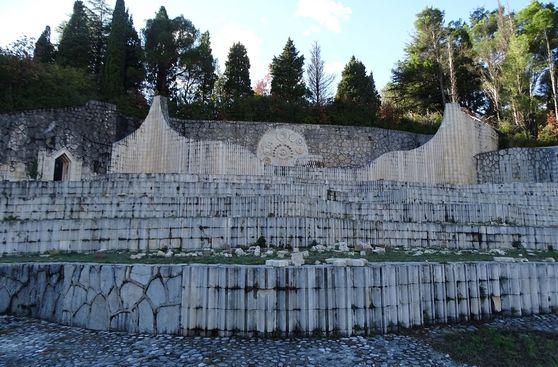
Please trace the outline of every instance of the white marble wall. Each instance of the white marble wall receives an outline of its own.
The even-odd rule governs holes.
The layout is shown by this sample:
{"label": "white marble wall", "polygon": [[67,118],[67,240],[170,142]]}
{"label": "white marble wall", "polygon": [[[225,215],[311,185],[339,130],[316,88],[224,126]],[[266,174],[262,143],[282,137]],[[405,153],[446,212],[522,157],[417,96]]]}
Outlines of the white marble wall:
{"label": "white marble wall", "polygon": [[[244,147],[226,142],[188,140],[170,127],[166,111],[166,102],[160,97],[155,97],[152,107],[146,120],[138,130],[113,146],[111,173],[182,173],[228,175],[301,175],[305,178],[318,177],[325,179],[370,181],[377,180],[388,180],[408,182],[467,184],[476,182],[476,163],[473,157],[480,153],[496,150],[498,146],[497,134],[486,124],[474,119],[465,113],[455,104],[447,104],[443,122],[437,134],[426,144],[414,150],[388,152],[365,167],[329,168],[313,168],[313,159],[319,160],[320,151],[310,152],[302,134],[286,128],[280,128],[268,131],[257,144],[257,156]],[[304,166],[299,169],[288,169],[295,166]],[[283,167],[283,172],[275,167]]]}
{"label": "white marble wall", "polygon": [[455,248],[509,248],[519,246],[535,249],[558,248],[558,184],[458,185],[434,185],[388,182],[352,183],[344,181],[332,182],[265,176],[214,176],[178,175],[118,175],[105,180],[57,183],[37,182],[0,183],[0,252],[40,252],[55,249],[78,251],[106,249],[153,250],[166,247],[190,250],[210,247],[215,249],[250,245],[263,235],[274,246],[307,246],[314,241],[323,244],[333,244],[340,241],[356,244],[361,241],[377,245]]}
{"label": "white marble wall", "polygon": [[499,263],[473,262],[469,263],[386,263],[360,267],[308,266],[296,268],[275,268],[263,266],[203,265],[153,265],[33,264],[0,264],[0,314],[23,315],[90,329],[161,334],[206,335],[310,335],[314,333],[347,335],[381,333],[424,325],[486,319],[498,315],[517,316],[558,312],[558,263]]}
{"label": "white marble wall", "polygon": [[490,126],[475,119],[463,112],[458,104],[446,104],[444,119],[436,135],[424,145],[414,150],[389,152],[372,162],[368,170],[368,180],[388,180],[410,182],[437,183],[470,184],[476,182],[476,162],[474,158],[477,154],[498,150],[498,139],[497,134]]}

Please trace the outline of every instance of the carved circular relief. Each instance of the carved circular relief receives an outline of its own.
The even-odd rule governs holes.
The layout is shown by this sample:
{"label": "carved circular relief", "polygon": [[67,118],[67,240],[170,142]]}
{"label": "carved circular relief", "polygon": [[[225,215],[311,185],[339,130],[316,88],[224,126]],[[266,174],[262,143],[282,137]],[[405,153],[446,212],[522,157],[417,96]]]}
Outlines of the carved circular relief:
{"label": "carved circular relief", "polygon": [[267,164],[278,166],[292,166],[296,165],[298,160],[308,156],[308,149],[304,137],[300,134],[292,130],[285,128],[277,128],[266,133],[260,140],[257,151],[257,156]]}

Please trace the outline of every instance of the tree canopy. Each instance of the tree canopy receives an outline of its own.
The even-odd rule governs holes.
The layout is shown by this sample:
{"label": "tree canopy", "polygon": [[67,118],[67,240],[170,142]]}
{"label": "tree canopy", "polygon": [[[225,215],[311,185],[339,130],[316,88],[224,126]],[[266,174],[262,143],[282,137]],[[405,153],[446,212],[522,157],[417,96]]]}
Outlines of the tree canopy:
{"label": "tree canopy", "polygon": [[[457,103],[491,123],[501,134],[503,145],[541,145],[558,144],[558,11],[555,3],[534,0],[515,13],[501,6],[494,9],[475,8],[467,21],[448,19],[441,9],[428,7],[417,13],[412,37],[404,50],[404,55],[394,66],[391,79],[379,95],[370,66],[354,56],[346,63],[336,87],[333,75],[328,74],[320,45],[315,42],[309,52],[308,63],[291,38],[271,61],[264,75],[255,75],[246,48],[240,40],[231,46],[222,71],[213,53],[211,33],[199,30],[184,15],[171,16],[163,6],[137,30],[124,0],[116,0],[113,9],[103,0],[79,0],[74,2],[71,16],[57,30],[59,34],[53,37],[47,25],[36,41],[25,37],[6,48],[0,49],[0,86],[4,92],[0,99],[0,108],[5,111],[42,107],[64,106],[94,98],[114,103],[125,114],[141,117],[145,115],[148,99],[155,94],[168,95],[171,114],[179,117],[193,119],[225,119],[375,126],[431,133],[436,130],[446,103]],[[60,39],[57,45],[51,39]]]}
{"label": "tree canopy", "polygon": [[58,48],[58,63],[62,66],[68,66],[78,68],[92,72],[94,71],[93,53],[92,49],[93,45],[93,40],[89,20],[84,5],[82,1],[76,1],[73,8],[73,12],[68,22],[63,30]]}

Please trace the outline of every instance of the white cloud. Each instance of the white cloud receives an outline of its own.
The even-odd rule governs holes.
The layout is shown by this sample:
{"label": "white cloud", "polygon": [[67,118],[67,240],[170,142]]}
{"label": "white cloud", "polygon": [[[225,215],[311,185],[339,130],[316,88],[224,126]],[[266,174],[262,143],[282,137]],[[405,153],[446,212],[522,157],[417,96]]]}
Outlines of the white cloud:
{"label": "white cloud", "polygon": [[306,37],[319,32],[320,31],[320,27],[316,25],[313,25],[307,28],[307,29],[303,31],[303,35],[306,36]]}
{"label": "white cloud", "polygon": [[338,33],[341,31],[341,22],[349,20],[352,10],[350,7],[346,6],[340,2],[333,0],[299,0],[296,12],[296,16],[309,18],[312,19],[325,28],[333,32]]}
{"label": "white cloud", "polygon": [[251,79],[253,84],[264,75],[267,73],[267,68],[261,52],[262,39],[252,30],[242,25],[230,23],[225,24],[212,35],[212,47],[214,54],[218,59],[221,71],[224,72],[225,68],[225,63],[227,59],[230,48],[234,43],[239,42],[243,44],[246,48],[251,65]]}

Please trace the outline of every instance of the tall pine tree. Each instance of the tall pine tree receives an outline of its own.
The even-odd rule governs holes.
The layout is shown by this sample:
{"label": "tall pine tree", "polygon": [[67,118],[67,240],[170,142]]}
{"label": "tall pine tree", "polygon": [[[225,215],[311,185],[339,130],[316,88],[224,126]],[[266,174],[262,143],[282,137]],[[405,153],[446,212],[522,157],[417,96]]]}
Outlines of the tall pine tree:
{"label": "tall pine tree", "polygon": [[170,19],[165,8],[161,7],[154,19],[149,19],[144,30],[146,63],[148,80],[156,92],[163,95],[170,95],[175,85],[176,78],[180,74],[179,65],[179,60],[185,55],[191,52],[198,37],[198,31],[190,21],[181,16],[173,19]]}
{"label": "tall pine tree", "polygon": [[345,67],[342,73],[340,82],[338,86],[335,102],[347,115],[351,122],[368,123],[374,121],[377,117],[381,103],[379,94],[376,88],[372,73],[368,75],[364,64],[353,56]]}
{"label": "tall pine tree", "polygon": [[55,49],[51,41],[51,30],[49,26],[47,26],[37,41],[35,45],[34,54],[33,59],[38,62],[49,64],[54,63],[55,59]]}
{"label": "tall pine tree", "polygon": [[201,37],[199,46],[197,48],[197,53],[198,59],[197,61],[199,69],[199,79],[195,98],[199,103],[205,104],[209,102],[217,76],[215,72],[216,70],[216,61],[213,56],[212,52],[209,32],[204,32]]}
{"label": "tall pine tree", "polygon": [[106,60],[104,70],[102,86],[102,94],[109,100],[124,94],[125,90],[127,67],[126,63],[127,39],[127,29],[128,17],[126,13],[124,0],[117,0],[113,14],[108,42]]}
{"label": "tall pine tree", "polygon": [[108,39],[111,21],[110,19],[111,11],[105,0],[86,0],[85,6],[89,21],[89,25],[91,37],[92,49],[92,69],[99,84],[102,84],[102,77],[106,56]]}
{"label": "tall pine tree", "polygon": [[253,95],[253,91],[251,87],[250,72],[250,63],[245,46],[240,43],[235,43],[230,49],[225,66],[225,72],[224,74],[225,80],[223,88],[227,99],[233,103],[238,103],[243,99]]}
{"label": "tall pine tree", "polygon": [[132,16],[127,13],[126,34],[126,77],[124,87],[125,87],[125,91],[139,94],[146,77],[144,64],[145,56],[143,48],[138,33],[134,27]]}
{"label": "tall pine tree", "polygon": [[215,81],[217,77],[215,74],[216,66],[216,62],[212,54],[209,32],[205,32],[200,36],[199,44],[188,52],[181,55],[179,62],[180,76],[179,74],[180,94],[180,103],[187,104],[195,103],[204,105],[209,102]]}
{"label": "tall pine tree", "polygon": [[60,65],[65,66],[69,66],[86,70],[93,72],[92,36],[90,30],[88,17],[82,1],[76,1],[73,8],[73,12],[70,19],[64,28],[58,49],[58,55],[57,60]]}
{"label": "tall pine tree", "polygon": [[273,59],[271,66],[271,74],[272,78],[271,87],[271,95],[278,100],[288,104],[299,104],[304,101],[304,96],[308,93],[304,81],[304,56],[299,54],[292,40],[289,38],[281,54]]}

